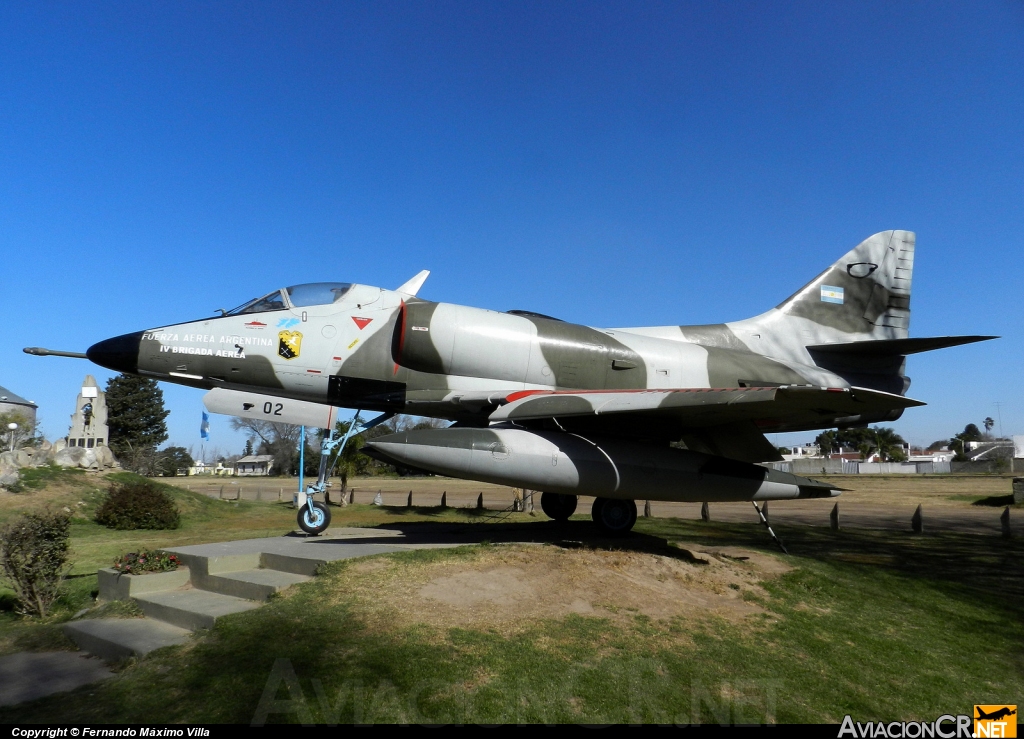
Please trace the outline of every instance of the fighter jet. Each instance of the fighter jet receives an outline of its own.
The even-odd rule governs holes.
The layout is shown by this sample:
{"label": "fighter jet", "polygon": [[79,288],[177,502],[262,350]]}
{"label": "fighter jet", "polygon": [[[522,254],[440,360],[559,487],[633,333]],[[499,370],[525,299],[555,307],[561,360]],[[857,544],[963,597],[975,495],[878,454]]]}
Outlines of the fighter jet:
{"label": "fighter jet", "polygon": [[[566,519],[575,511],[578,495],[595,496],[592,518],[607,533],[624,533],[636,523],[636,499],[672,501],[757,501],[835,496],[836,487],[755,464],[782,459],[764,434],[852,426],[897,420],[906,408],[924,404],[908,397],[907,355],[992,338],[984,336],[908,337],[915,238],[913,232],[894,230],[872,235],[779,305],[755,317],[730,323],[604,329],[575,324],[526,310],[494,311],[416,298],[429,272],[424,271],[395,290],[340,282],[321,282],[276,289],[217,316],[152,328],[100,341],[85,352],[89,360],[108,369],[209,390],[204,402],[214,412],[332,428],[338,408],[433,417],[454,422],[447,428],[413,430],[371,439],[362,449],[376,458],[440,474],[542,491],[541,506],[551,518]],[[312,534],[329,524],[328,508],[310,497],[299,513],[300,526]]]}

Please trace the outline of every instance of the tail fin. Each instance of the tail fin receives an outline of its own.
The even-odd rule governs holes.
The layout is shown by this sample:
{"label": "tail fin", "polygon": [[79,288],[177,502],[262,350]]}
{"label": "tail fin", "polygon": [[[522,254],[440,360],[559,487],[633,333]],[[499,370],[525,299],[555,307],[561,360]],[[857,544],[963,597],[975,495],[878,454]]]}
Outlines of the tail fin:
{"label": "tail fin", "polygon": [[906,339],[909,334],[911,284],[915,249],[915,233],[907,231],[894,230],[874,234],[850,251],[802,289],[767,314],[750,320],[771,319],[770,323],[788,319],[806,319],[807,324],[800,326],[804,335],[813,334],[815,343],[879,339]]}

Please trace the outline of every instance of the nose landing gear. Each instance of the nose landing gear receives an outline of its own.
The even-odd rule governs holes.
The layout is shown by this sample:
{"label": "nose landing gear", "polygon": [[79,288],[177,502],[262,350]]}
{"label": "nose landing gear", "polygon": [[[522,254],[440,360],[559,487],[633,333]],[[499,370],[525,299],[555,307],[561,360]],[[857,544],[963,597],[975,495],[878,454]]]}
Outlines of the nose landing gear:
{"label": "nose landing gear", "polygon": [[328,528],[331,520],[331,513],[328,507],[323,503],[314,501],[309,497],[306,505],[299,508],[297,518],[299,527],[305,532],[310,535],[318,535]]}
{"label": "nose landing gear", "polygon": [[360,423],[358,409],[343,438],[337,437],[334,429],[324,436],[321,447],[321,457],[319,473],[316,483],[309,485],[304,493],[300,493],[297,519],[299,527],[309,535],[317,536],[326,530],[330,523],[331,517],[330,511],[325,503],[314,501],[313,496],[318,493],[326,493],[327,481],[333,472],[335,466],[350,438],[354,435],[358,435],[391,418],[395,413],[385,413],[366,423]]}

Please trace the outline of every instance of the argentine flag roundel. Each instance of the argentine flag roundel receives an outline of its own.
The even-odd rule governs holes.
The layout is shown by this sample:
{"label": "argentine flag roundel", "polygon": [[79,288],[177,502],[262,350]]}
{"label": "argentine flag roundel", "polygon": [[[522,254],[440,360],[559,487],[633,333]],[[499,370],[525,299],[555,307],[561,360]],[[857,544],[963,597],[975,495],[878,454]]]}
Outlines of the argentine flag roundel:
{"label": "argentine flag roundel", "polygon": [[820,290],[820,301],[825,302],[839,304],[843,304],[844,300],[844,289],[845,288],[825,285],[821,285]]}

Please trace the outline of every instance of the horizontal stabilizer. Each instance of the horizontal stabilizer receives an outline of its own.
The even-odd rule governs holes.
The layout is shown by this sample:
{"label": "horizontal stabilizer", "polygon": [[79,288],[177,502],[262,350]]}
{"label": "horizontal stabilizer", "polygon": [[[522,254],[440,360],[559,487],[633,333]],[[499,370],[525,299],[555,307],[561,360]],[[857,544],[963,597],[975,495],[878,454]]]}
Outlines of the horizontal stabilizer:
{"label": "horizontal stabilizer", "polygon": [[826,352],[838,354],[851,354],[881,356],[893,356],[913,354],[999,338],[995,336],[948,336],[944,337],[931,337],[896,339],[872,340],[843,343],[811,345],[806,348],[812,352]]}

